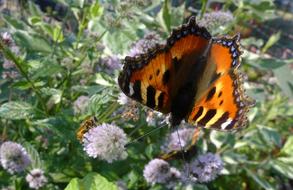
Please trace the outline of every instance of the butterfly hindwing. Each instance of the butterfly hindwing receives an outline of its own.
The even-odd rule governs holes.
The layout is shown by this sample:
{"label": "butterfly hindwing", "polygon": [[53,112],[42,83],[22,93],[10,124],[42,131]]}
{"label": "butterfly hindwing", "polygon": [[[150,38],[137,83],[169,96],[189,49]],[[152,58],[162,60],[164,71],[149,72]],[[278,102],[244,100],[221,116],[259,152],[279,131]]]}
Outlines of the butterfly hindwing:
{"label": "butterfly hindwing", "polygon": [[247,121],[246,115],[249,108],[253,103],[249,98],[245,96],[242,83],[242,77],[237,70],[232,69],[221,76],[217,79],[201,97],[195,104],[190,113],[187,117],[189,123],[197,125],[208,128],[212,128],[222,130],[229,130],[243,127],[246,125]]}

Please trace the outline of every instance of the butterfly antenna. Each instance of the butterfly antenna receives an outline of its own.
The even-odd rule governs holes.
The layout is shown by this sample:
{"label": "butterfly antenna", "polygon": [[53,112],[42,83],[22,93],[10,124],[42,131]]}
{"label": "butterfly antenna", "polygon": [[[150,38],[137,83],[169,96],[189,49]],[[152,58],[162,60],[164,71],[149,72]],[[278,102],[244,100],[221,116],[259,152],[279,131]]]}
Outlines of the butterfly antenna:
{"label": "butterfly antenna", "polygon": [[153,129],[141,136],[126,144],[125,146],[127,146],[137,141],[150,134],[168,125],[163,125],[158,127],[154,129]]}

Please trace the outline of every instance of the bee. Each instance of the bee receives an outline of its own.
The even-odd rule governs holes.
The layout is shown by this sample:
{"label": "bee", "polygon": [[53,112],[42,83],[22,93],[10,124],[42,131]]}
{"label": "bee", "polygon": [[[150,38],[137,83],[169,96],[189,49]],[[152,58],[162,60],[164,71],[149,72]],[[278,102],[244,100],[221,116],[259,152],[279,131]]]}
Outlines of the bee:
{"label": "bee", "polygon": [[97,118],[94,116],[89,116],[91,117],[87,117],[80,125],[80,126],[77,131],[76,134],[77,139],[81,142],[82,142],[83,136],[86,132],[87,132],[92,128],[96,127],[97,123]]}

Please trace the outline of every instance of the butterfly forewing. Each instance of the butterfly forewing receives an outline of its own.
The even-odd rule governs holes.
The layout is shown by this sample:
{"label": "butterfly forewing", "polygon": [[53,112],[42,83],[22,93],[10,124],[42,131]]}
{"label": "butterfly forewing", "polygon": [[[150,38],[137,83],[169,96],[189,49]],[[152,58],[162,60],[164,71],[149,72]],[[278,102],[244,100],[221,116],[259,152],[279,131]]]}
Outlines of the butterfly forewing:
{"label": "butterfly forewing", "polygon": [[203,28],[198,27],[195,23],[194,17],[188,23],[173,31],[171,36],[168,38],[166,46],[158,46],[148,52],[148,53],[140,55],[136,57],[125,57],[123,70],[120,74],[118,79],[119,85],[122,90],[126,95],[147,106],[163,113],[167,113],[171,112],[172,101],[178,93],[178,91],[188,76],[185,72],[190,70],[192,64],[197,64],[197,60],[202,54],[206,48],[211,37],[209,33]]}

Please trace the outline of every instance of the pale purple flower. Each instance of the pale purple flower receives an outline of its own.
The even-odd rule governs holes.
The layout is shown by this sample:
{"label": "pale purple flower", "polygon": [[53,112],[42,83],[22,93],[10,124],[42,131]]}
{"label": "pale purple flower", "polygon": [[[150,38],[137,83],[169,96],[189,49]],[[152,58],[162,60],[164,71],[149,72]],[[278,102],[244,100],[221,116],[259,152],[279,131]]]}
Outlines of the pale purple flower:
{"label": "pale purple flower", "polygon": [[128,142],[127,137],[123,130],[116,126],[117,125],[109,124],[105,124],[105,123],[91,129],[86,133],[84,134],[83,143],[84,149],[89,156],[94,158],[98,158],[106,161],[111,164],[114,160],[121,160],[126,158],[127,157],[127,153],[125,150],[125,146]]}
{"label": "pale purple flower", "polygon": [[176,168],[170,167],[169,163],[161,159],[152,159],[145,167],[143,173],[145,179],[148,183],[153,185],[157,183],[164,184],[169,187],[175,186],[180,178],[181,174],[180,173]]}
{"label": "pale purple flower", "polygon": [[123,93],[121,92],[118,97],[117,101],[120,105],[124,105],[128,103],[129,101],[129,97],[128,97]]}
{"label": "pale purple flower", "polygon": [[102,65],[104,65],[111,70],[114,70],[121,69],[122,65],[121,64],[119,57],[115,55],[111,56],[108,56],[102,59]]}
{"label": "pale purple flower", "polygon": [[31,160],[27,152],[23,146],[17,143],[9,141],[8,141],[1,144],[0,151],[0,159],[2,167],[10,173],[10,174],[19,173],[23,171],[30,165],[31,161]]}
{"label": "pale purple flower", "polygon": [[134,57],[140,54],[146,53],[148,49],[152,48],[156,46],[156,44],[160,44],[161,43],[161,39],[159,35],[154,32],[148,32],[144,37],[144,38],[138,41],[134,44],[132,46],[128,55]]}
{"label": "pale purple flower", "polygon": [[201,26],[205,27],[210,31],[218,30],[219,28],[227,25],[232,22],[233,22],[233,16],[231,12],[217,11],[213,11],[215,12],[206,13],[204,14],[202,19],[198,20],[198,25]]}
{"label": "pale purple flower", "polygon": [[5,32],[1,34],[1,39],[5,44],[9,46],[13,41],[11,34],[7,32]]}
{"label": "pale purple flower", "polygon": [[214,180],[221,171],[223,168],[223,163],[219,156],[211,153],[206,153],[208,154],[201,155],[196,159],[189,164],[188,165],[185,169],[185,175],[190,175],[196,179],[196,181],[200,182],[200,183],[204,182],[208,182]]}
{"label": "pale purple flower", "polygon": [[40,169],[37,168],[32,170],[31,169],[30,173],[27,174],[26,179],[27,183],[28,183],[30,188],[34,189],[38,189],[44,186],[45,186],[48,181],[45,175],[44,176],[44,171]]}
{"label": "pale purple flower", "polygon": [[80,114],[85,112],[89,102],[90,98],[87,96],[81,95],[83,96],[79,96],[75,101],[73,104],[74,113],[76,114]]}
{"label": "pale purple flower", "polygon": [[163,146],[161,146],[161,148],[164,152],[179,151],[180,151],[182,147],[183,149],[191,143],[195,130],[194,128],[183,128],[173,132],[166,138],[166,140]]}
{"label": "pale purple flower", "polygon": [[162,183],[166,183],[170,176],[170,167],[169,163],[163,160],[159,159],[152,159],[145,167],[143,173],[143,175],[147,182],[151,184]]}

